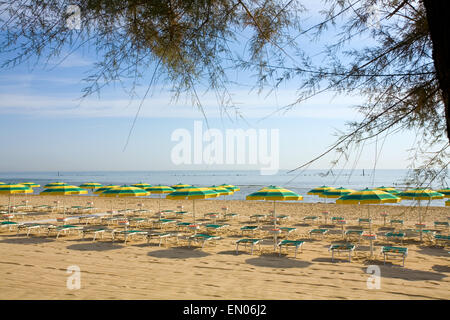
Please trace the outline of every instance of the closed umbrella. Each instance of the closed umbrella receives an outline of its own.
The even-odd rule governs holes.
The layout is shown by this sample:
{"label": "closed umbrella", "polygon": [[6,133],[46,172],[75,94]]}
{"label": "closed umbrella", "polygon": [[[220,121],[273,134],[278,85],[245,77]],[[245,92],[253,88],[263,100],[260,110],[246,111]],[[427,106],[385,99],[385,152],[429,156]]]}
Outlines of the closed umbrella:
{"label": "closed umbrella", "polygon": [[218,197],[219,193],[215,191],[208,188],[192,187],[182,188],[174,191],[166,196],[167,199],[178,200],[182,199],[189,200],[193,200],[193,218],[195,224],[195,200],[201,199],[214,198]]}
{"label": "closed umbrella", "polygon": [[25,185],[19,184],[1,184],[0,187],[0,194],[8,194],[9,196],[8,210],[8,214],[10,213],[11,205],[11,195],[17,194],[20,193],[20,194],[27,193],[32,193],[33,191],[31,188]]}
{"label": "closed umbrella", "polygon": [[422,215],[420,205],[421,207],[421,201],[423,200],[427,200],[428,204],[433,200],[438,199],[442,199],[444,198],[444,194],[429,189],[423,188],[415,188],[417,189],[412,189],[404,191],[397,195],[403,199],[411,200],[415,200],[418,201],[419,218],[420,232],[420,241],[422,241]]}
{"label": "closed umbrella", "polygon": [[[338,204],[358,204],[362,205],[392,203],[397,203],[401,201],[401,198],[389,193],[379,190],[366,188],[366,189],[348,194],[337,199],[336,202]],[[372,225],[369,221],[369,231],[372,235]],[[370,206],[367,206],[368,212],[368,217],[370,220]],[[371,256],[372,258],[373,251],[372,240],[371,243]]]}

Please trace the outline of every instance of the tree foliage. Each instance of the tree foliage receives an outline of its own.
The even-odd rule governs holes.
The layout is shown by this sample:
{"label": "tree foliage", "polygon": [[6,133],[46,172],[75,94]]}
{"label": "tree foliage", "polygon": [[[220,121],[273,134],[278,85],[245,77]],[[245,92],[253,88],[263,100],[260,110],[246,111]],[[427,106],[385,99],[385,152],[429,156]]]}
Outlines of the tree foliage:
{"label": "tree foliage", "polygon": [[[156,78],[171,83],[175,97],[184,92],[192,94],[194,103],[202,110],[201,101],[197,92],[199,87],[215,90],[224,109],[236,107],[228,90],[231,83],[227,77],[227,69],[254,73],[257,77],[256,85],[261,89],[268,87],[275,90],[284,83],[291,82],[298,84],[298,98],[284,109],[297,107],[315,95],[325,92],[360,95],[366,100],[356,109],[365,117],[361,121],[349,123],[347,132],[341,133],[336,142],[318,158],[332,151],[337,151],[336,165],[366,141],[382,139],[399,131],[415,130],[417,138],[411,159],[414,180],[429,183],[447,176],[449,136],[448,104],[444,98],[446,92],[438,75],[439,66],[436,62],[426,7],[422,1],[406,0],[324,0],[323,20],[312,26],[307,26],[304,18],[307,13],[303,0],[211,0],[117,1],[81,0],[75,1],[49,0],[0,1],[2,33],[1,54],[9,57],[1,66],[12,67],[30,59],[48,59],[61,56],[69,47],[71,53],[86,45],[96,49],[99,59],[87,80],[85,95],[100,91],[102,87],[112,82],[133,79],[132,90],[149,69]],[[66,21],[71,17],[67,10],[67,5],[77,5],[82,11],[80,31],[69,28]],[[310,42],[323,40],[323,49],[318,56],[312,56],[308,49]],[[362,38],[367,44],[364,48],[358,44]],[[444,11],[439,18],[446,19]]]}

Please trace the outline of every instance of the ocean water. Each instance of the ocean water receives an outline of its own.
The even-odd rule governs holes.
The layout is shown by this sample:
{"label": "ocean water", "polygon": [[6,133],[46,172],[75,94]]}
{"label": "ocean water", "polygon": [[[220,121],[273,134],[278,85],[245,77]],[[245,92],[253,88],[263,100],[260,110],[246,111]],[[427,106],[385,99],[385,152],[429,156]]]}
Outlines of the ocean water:
{"label": "ocean water", "polygon": [[[180,183],[198,186],[207,186],[225,184],[232,184],[240,187],[240,191],[232,195],[220,198],[230,200],[244,200],[246,195],[256,191],[265,186],[272,185],[282,186],[298,193],[303,196],[302,202],[324,202],[325,200],[316,196],[307,195],[308,191],[313,188],[324,185],[335,187],[344,187],[358,190],[383,186],[392,186],[400,190],[405,190],[403,181],[407,174],[407,170],[345,170],[335,171],[333,175],[325,175],[326,170],[306,170],[299,172],[288,173],[286,170],[280,171],[275,175],[260,175],[259,171],[185,171],[113,171],[77,172],[0,172],[0,182],[10,183],[35,182],[42,186],[51,182],[64,182],[74,185],[79,185],[86,182],[97,182],[103,184],[116,184],[120,185],[144,182],[154,185],[160,184],[169,186]],[[433,200],[431,206],[444,206],[445,200]],[[400,205],[410,205],[412,201],[402,201]],[[36,194],[42,191],[42,187],[34,189]],[[332,198],[326,202],[335,202]],[[151,195],[148,197],[158,197],[158,195]],[[432,186],[438,188],[444,186]]]}

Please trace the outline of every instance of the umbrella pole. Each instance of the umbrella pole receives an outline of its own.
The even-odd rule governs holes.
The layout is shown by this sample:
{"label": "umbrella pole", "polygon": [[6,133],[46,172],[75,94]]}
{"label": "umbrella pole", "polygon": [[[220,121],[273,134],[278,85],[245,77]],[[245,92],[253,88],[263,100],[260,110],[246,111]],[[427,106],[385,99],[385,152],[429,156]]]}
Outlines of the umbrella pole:
{"label": "umbrella pole", "polygon": [[195,223],[195,199],[193,199],[193,215],[194,225]]}
{"label": "umbrella pole", "polygon": [[273,211],[274,223],[275,228],[276,226],[276,213],[275,209],[276,205],[276,201],[274,200]]}
{"label": "umbrella pole", "polygon": [[8,214],[12,213],[11,212],[11,194],[9,194],[9,198],[8,209]]}
{"label": "umbrella pole", "polygon": [[421,243],[423,239],[422,230],[422,225],[421,227],[422,222],[421,211],[420,198],[418,201],[419,216],[420,232],[420,239]]}

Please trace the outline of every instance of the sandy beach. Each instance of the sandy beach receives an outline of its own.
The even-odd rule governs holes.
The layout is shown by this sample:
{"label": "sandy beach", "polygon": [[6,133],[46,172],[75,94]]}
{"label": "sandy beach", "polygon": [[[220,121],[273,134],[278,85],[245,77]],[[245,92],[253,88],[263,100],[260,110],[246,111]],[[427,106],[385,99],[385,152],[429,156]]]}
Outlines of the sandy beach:
{"label": "sandy beach", "polygon": [[[76,234],[56,236],[43,233],[27,235],[7,228],[0,229],[0,299],[195,299],[265,299],[269,300],[284,299],[292,300],[307,299],[450,299],[450,257],[448,247],[437,246],[425,237],[423,242],[413,239],[404,239],[403,244],[387,241],[383,236],[390,224],[383,225],[382,211],[388,212],[387,220],[404,219],[403,228],[413,228],[418,221],[418,209],[399,206],[370,206],[373,228],[377,236],[373,258],[369,259],[369,241],[360,241],[349,263],[346,253],[331,262],[330,244],[342,241],[341,227],[329,223],[333,216],[346,217],[346,229],[358,226],[358,217],[367,218],[367,207],[317,203],[277,203],[277,215],[288,215],[289,219],[280,221],[280,225],[297,228],[287,239],[306,241],[295,259],[293,250],[283,251],[281,257],[274,249],[272,236],[266,231],[258,231],[251,237],[263,239],[260,251],[256,249],[251,255],[249,248],[239,248],[239,255],[235,251],[235,241],[249,236],[241,234],[241,226],[257,224],[249,217],[255,214],[269,214],[273,207],[272,202],[227,200],[198,200],[196,204],[197,224],[211,222],[203,214],[222,211],[221,207],[228,207],[228,212],[240,214],[237,218],[225,221],[219,219],[216,223],[226,223],[231,226],[217,234],[222,238],[214,242],[207,242],[203,248],[198,243],[189,247],[185,239],[170,239],[159,246],[157,240],[150,243],[138,236],[124,244],[123,240],[112,241],[109,234],[93,241],[91,237],[83,238]],[[63,199],[66,206],[85,205],[87,201],[93,201],[96,209],[92,214],[104,213],[112,207],[116,210],[127,208],[153,210],[139,215],[152,220],[157,219],[158,199],[118,199],[78,196],[68,196]],[[399,261],[388,261],[385,266],[379,248],[384,245],[403,246],[409,249],[404,268]],[[450,211],[444,207],[421,208],[427,228],[434,228],[434,221],[447,221]],[[180,221],[192,221],[192,201],[161,200],[161,208],[175,210],[181,205],[190,213],[182,217],[174,217]],[[15,218],[11,221],[51,221],[63,214],[55,212],[37,212],[33,210],[23,217]],[[52,204],[57,199],[51,196],[15,196],[14,203],[19,204],[27,198],[29,205]],[[369,265],[379,266],[381,274],[379,289],[368,289],[367,282],[372,275],[366,272]],[[71,265],[80,269],[80,289],[70,290],[66,284],[71,274],[67,270]],[[330,232],[322,239],[309,239],[309,229],[327,227]],[[154,230],[150,224],[142,224],[137,229],[149,231]],[[303,221],[304,216],[319,216],[315,222]],[[8,205],[8,196],[0,196],[0,205]],[[330,213],[326,224],[320,212],[325,210]],[[163,231],[175,231],[175,226],[165,226]],[[270,226],[270,222],[259,222],[260,226]],[[75,219],[67,223],[82,225]],[[108,228],[124,229],[115,224]],[[448,235],[448,228],[440,232]],[[98,221],[88,225],[99,225]]]}

